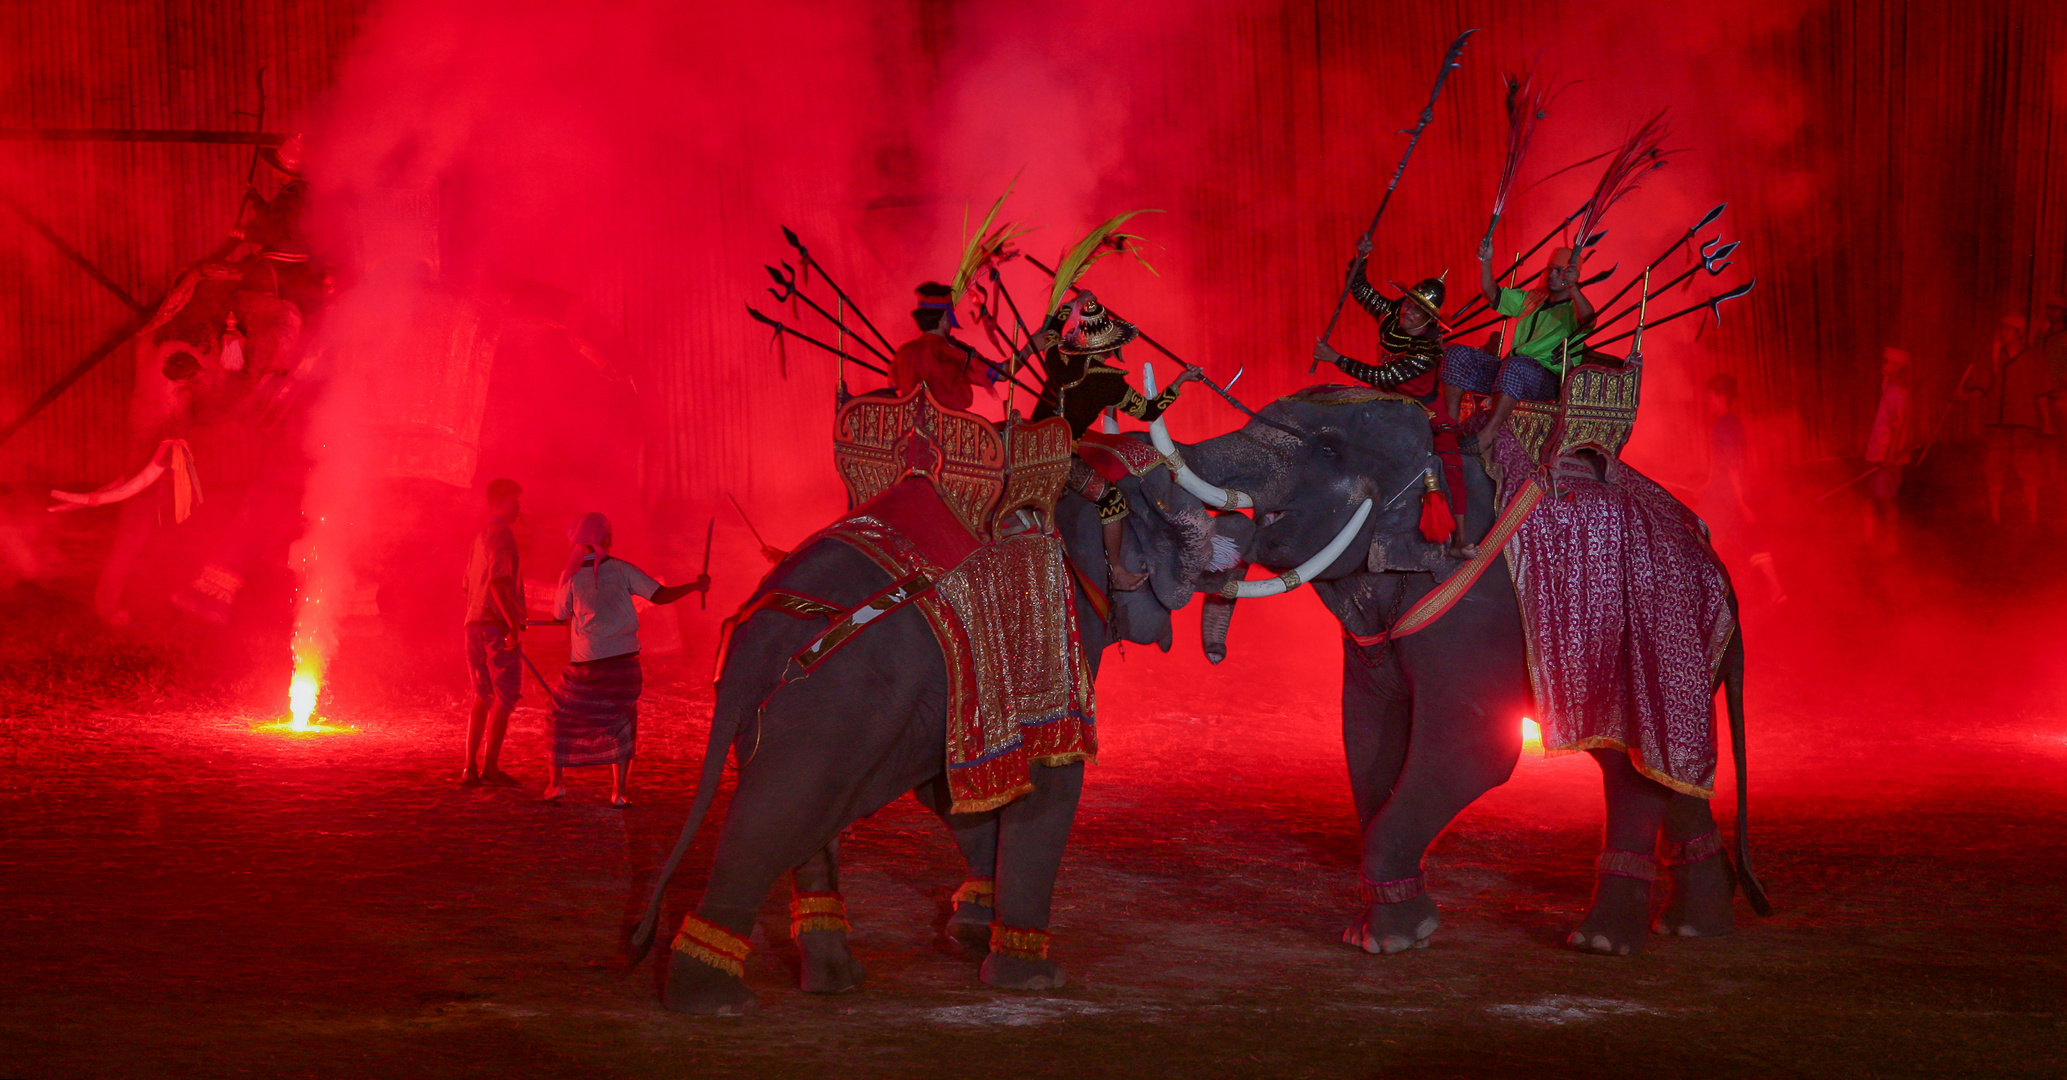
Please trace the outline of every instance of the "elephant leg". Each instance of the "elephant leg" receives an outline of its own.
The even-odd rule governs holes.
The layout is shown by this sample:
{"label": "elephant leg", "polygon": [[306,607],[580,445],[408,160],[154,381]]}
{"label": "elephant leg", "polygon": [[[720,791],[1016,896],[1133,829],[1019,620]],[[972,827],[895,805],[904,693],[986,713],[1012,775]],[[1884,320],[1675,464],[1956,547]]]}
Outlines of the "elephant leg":
{"label": "elephant leg", "polygon": [[851,954],[848,941],[848,926],[838,881],[838,842],[837,837],[792,871],[793,898],[791,903],[792,935],[801,957],[800,988],[806,992],[832,994],[859,990],[866,972]]}
{"label": "elephant leg", "polygon": [[988,985],[1009,989],[1035,990],[1059,988],[1068,981],[1062,968],[1047,958],[1048,934],[1053,888],[1081,793],[1084,764],[1077,762],[1065,766],[1032,766],[1033,791],[997,810],[998,824],[996,920],[991,948],[981,967],[981,979]]}
{"label": "elephant leg", "polygon": [[913,789],[914,798],[938,815],[953,837],[967,867],[965,879],[953,896],[953,910],[942,931],[942,943],[963,957],[980,961],[989,951],[990,925],[994,920],[999,828],[999,813],[992,811],[975,814],[952,814],[952,796],[948,779],[943,775]]}
{"label": "elephant leg", "polygon": [[[849,823],[878,809],[940,768],[941,725],[914,722],[909,707],[884,706],[885,688],[842,678],[835,668],[839,661],[862,662],[864,650],[852,647],[811,679],[797,682],[766,710],[759,733],[750,729],[741,739],[740,754],[747,759],[727,810],[708,882],[693,918],[684,921],[683,934],[702,933],[719,939],[707,952],[743,954],[759,910],[777,879],[822,853]],[[740,976],[738,960],[718,960],[679,948],[671,957],[663,1001],[672,1011],[737,1016],[753,1009],[756,1002]]]}
{"label": "elephant leg", "polygon": [[1405,760],[1390,791],[1364,831],[1362,873],[1368,905],[1361,921],[1344,931],[1344,943],[1371,953],[1392,953],[1426,946],[1439,924],[1437,904],[1426,893],[1420,863],[1428,847],[1454,817],[1485,792],[1509,779],[1521,751],[1517,712],[1488,708],[1475,700],[1450,696],[1448,690],[1471,685],[1462,681],[1437,683],[1415,701]]}
{"label": "elephant leg", "polygon": [[95,611],[102,620],[112,626],[125,626],[131,619],[130,613],[121,607],[121,597],[134,564],[145,548],[157,522],[158,506],[151,491],[122,503],[115,540],[100,573],[95,589]]}
{"label": "elephant leg", "polygon": [[1365,665],[1355,644],[1346,643],[1342,703],[1344,749],[1360,832],[1367,831],[1380,808],[1390,796],[1405,763],[1412,722],[1412,700],[1398,690],[1397,666],[1388,661],[1379,669]]}
{"label": "elephant leg", "polygon": [[1675,791],[1666,809],[1660,847],[1669,882],[1668,901],[1652,928],[1658,933],[1686,937],[1720,936],[1732,930],[1734,880],[1711,810],[1710,800]]}
{"label": "elephant leg", "polygon": [[1568,935],[1567,944],[1585,951],[1616,955],[1629,955],[1643,948],[1657,861],[1653,854],[1674,793],[1638,772],[1623,751],[1611,749],[1590,750],[1602,769],[1607,816],[1602,854],[1597,862],[1596,889],[1590,909],[1579,927]]}

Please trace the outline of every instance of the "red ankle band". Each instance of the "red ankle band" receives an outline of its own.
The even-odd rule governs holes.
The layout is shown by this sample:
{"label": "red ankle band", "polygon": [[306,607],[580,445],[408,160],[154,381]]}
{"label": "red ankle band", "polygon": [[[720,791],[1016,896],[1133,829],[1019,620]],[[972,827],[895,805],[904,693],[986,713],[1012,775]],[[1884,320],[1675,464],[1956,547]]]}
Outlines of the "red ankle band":
{"label": "red ankle band", "polygon": [[1408,878],[1382,882],[1375,882],[1360,874],[1360,892],[1366,904],[1393,904],[1415,899],[1425,893],[1425,875],[1418,875]]}
{"label": "red ankle band", "polygon": [[1027,960],[1046,960],[1052,935],[1044,929],[1027,929],[1011,928],[995,921],[990,924],[991,939],[990,948],[992,952]]}
{"label": "red ankle band", "polygon": [[750,944],[747,938],[735,934],[692,913],[684,918],[681,928],[672,945],[673,950],[737,977],[743,977],[744,961],[750,953]]}
{"label": "red ankle band", "polygon": [[836,930],[844,933],[851,929],[851,924],[847,918],[842,894],[836,891],[826,892],[795,892],[790,905],[792,941],[802,932]]}
{"label": "red ankle band", "polygon": [[995,907],[995,878],[967,878],[952,894],[951,901],[956,904],[969,903],[987,907]]}
{"label": "red ankle band", "polygon": [[1627,877],[1647,882],[1655,881],[1657,860],[1651,855],[1605,848],[1596,859],[1596,869],[1599,874]]}

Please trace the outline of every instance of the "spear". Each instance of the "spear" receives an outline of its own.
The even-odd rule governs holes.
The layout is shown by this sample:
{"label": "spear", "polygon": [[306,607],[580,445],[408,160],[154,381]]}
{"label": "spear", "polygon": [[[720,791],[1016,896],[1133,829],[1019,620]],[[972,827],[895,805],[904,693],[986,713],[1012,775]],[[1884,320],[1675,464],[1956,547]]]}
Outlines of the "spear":
{"label": "spear", "polygon": [[707,522],[706,541],[701,577],[706,583],[703,589],[699,592],[699,604],[700,610],[707,610],[708,586],[708,576],[714,527],[714,516]]}
{"label": "spear", "polygon": [[[1741,242],[1732,242],[1719,248],[1711,255],[1704,255],[1697,263],[1655,291],[1663,293],[1689,280],[1704,269],[1712,276],[1717,276],[1730,265],[1729,256]],[[1590,332],[1597,333],[1637,312],[1638,306],[1632,306],[1605,318],[1598,318]]]}
{"label": "spear", "polygon": [[[1649,327],[1659,326],[1691,313],[1704,310],[1712,311],[1718,323],[1720,322],[1720,304],[1744,296],[1752,290],[1757,282],[1753,281],[1712,296],[1685,309],[1649,323]],[[1621,334],[1597,343],[1589,343],[1589,347],[1597,350],[1631,336],[1635,331],[1626,331]]]}
{"label": "spear", "polygon": [[734,496],[727,492],[727,497],[760,546],[763,557],[772,563],[778,563],[788,554],[782,550],[771,546],[763,539]]}
{"label": "spear", "polygon": [[[764,269],[783,290],[769,289],[778,303],[798,298],[829,322],[839,327],[844,337],[844,326],[843,319],[827,311],[817,302],[797,288],[795,272],[784,263],[784,270],[790,270],[788,278],[775,268],[764,264]],[[891,357],[857,334],[856,342],[887,364]],[[844,310],[845,302],[843,297],[839,302]]]}
{"label": "spear", "polygon": [[[1382,197],[1379,205],[1362,236],[1366,240],[1374,235],[1378,224],[1424,130],[1433,120],[1435,103],[1451,71],[1461,66],[1459,58],[1468,39],[1477,29],[1464,31],[1451,45],[1440,66],[1427,102],[1414,126],[1401,132],[1410,136],[1408,144]],[[1319,340],[1321,344],[1327,344],[1349,294],[1349,284],[1346,278],[1338,301]]]}
{"label": "spear", "polygon": [[[1663,264],[1665,260],[1720,216],[1728,206],[1726,202],[1714,207],[1667,248],[1647,264],[1647,267],[1656,267]],[[1600,310],[1606,310],[1612,308],[1636,282],[1633,280],[1628,283],[1614,296],[1599,306]]]}
{"label": "spear", "polygon": [[761,313],[747,305],[747,310],[754,319],[774,328],[778,337],[786,334],[808,343],[877,374],[888,377],[888,372],[877,366],[854,356],[829,344],[803,333]]}
{"label": "spear", "polygon": [[868,329],[875,335],[885,348],[894,351],[895,347],[841,288],[822,264],[816,263],[793,230],[785,226],[781,228],[786,240],[799,254],[800,262],[817,268],[821,277],[848,307],[855,307],[857,315]]}
{"label": "spear", "polygon": [[1634,340],[1632,344],[1631,354],[1635,356],[1641,356],[1642,333],[1645,327],[1645,312],[1647,305],[1651,267],[1646,267],[1642,279],[1643,286],[1638,307],[1638,317]]}

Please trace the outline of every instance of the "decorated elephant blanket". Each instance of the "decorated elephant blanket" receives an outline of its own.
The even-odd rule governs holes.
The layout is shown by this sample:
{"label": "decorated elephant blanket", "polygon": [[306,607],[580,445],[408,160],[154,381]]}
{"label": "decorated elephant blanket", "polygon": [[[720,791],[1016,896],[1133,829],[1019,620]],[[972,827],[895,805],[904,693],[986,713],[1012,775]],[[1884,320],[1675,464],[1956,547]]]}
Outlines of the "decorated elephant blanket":
{"label": "decorated elephant blanket", "polygon": [[[1625,464],[1616,464],[1610,482],[1560,477],[1504,548],[1524,621],[1528,667],[1546,756],[1604,747],[1625,751],[1638,771],[1676,791],[1711,798],[1716,766],[1713,699],[1716,675],[1735,627],[1726,572],[1706,540],[1699,518],[1655,482]],[[1541,470],[1520,443],[1504,430],[1494,440],[1488,457],[1501,483],[1503,503]]]}
{"label": "decorated elephant blanket", "polygon": [[856,547],[899,583],[911,582],[908,601],[923,612],[942,650],[948,674],[946,769],[957,814],[999,807],[1032,790],[1031,767],[1096,760],[1094,686],[1076,627],[1071,578],[1059,535],[1028,531],[987,544],[976,544],[921,479],[903,481],[820,534]]}

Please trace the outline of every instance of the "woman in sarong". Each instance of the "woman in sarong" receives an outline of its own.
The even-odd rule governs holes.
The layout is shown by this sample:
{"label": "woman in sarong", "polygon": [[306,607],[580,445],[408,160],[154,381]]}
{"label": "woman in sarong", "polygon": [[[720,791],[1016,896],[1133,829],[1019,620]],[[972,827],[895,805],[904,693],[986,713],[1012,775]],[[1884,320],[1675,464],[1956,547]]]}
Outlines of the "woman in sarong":
{"label": "woman in sarong", "polygon": [[612,807],[629,807],[628,774],[635,747],[638,701],[642,689],[637,616],[631,597],[640,595],[655,604],[667,604],[710,586],[707,574],[688,585],[664,586],[634,565],[608,555],[613,539],[609,520],[598,512],[585,513],[569,531],[573,547],[559,581],[554,616],[570,623],[570,662],[562,671],[550,715],[551,757],[545,799],[552,802],[567,794],[562,782],[562,768],[606,764],[613,766]]}

